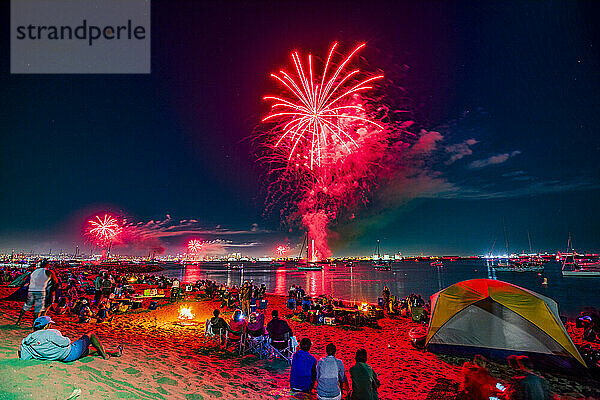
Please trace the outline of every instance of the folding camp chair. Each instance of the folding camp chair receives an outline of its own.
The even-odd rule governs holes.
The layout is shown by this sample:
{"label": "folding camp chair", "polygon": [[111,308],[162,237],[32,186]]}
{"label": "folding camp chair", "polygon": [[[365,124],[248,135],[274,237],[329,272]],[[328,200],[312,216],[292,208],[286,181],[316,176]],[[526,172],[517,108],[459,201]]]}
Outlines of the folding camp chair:
{"label": "folding camp chair", "polygon": [[204,339],[204,345],[205,347],[207,342],[215,344],[219,347],[221,347],[224,339],[226,344],[228,338],[227,331],[223,332],[224,331],[222,328],[216,331],[211,322],[210,319],[207,319],[205,324]]}
{"label": "folding camp chair", "polygon": [[223,349],[228,350],[226,349],[231,348],[235,351],[240,355],[245,354],[246,348],[246,342],[245,335],[246,337],[245,329],[241,330],[243,331],[237,332],[232,332],[230,336],[229,330],[226,333],[225,341]]}
{"label": "folding camp chair", "polygon": [[270,351],[269,338],[266,334],[255,336],[251,334],[247,331],[245,337],[245,352],[248,353],[254,354],[260,358],[258,359],[268,358]]}
{"label": "folding camp chair", "polygon": [[269,358],[275,358],[279,357],[286,360],[287,363],[291,365],[291,359],[295,350],[298,345],[298,343],[295,336],[289,338],[289,334],[285,334],[283,338],[269,338]]}

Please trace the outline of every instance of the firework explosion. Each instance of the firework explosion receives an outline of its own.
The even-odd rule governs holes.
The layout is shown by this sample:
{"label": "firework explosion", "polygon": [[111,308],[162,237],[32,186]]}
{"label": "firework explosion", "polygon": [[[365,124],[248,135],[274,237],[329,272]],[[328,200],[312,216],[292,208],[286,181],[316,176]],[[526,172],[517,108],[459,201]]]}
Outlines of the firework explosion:
{"label": "firework explosion", "polygon": [[312,170],[318,167],[324,166],[337,157],[339,151],[346,155],[359,147],[355,139],[356,131],[364,125],[370,125],[376,128],[383,129],[381,125],[365,117],[365,108],[353,100],[353,95],[371,89],[370,83],[383,78],[379,75],[360,80],[356,83],[355,78],[361,74],[357,68],[345,74],[345,68],[352,58],[365,44],[359,45],[334,69],[332,57],[338,43],[334,43],[330,50],[320,78],[314,74],[312,55],[308,55],[307,67],[303,64],[297,51],[291,54],[295,66],[296,78],[282,70],[277,74],[271,74],[286,90],[288,96],[265,96],[263,100],[272,101],[271,112],[261,121],[278,123],[275,129],[280,133],[273,147],[282,150],[287,154],[287,161],[298,166],[303,165]]}
{"label": "firework explosion", "polygon": [[287,251],[287,248],[284,246],[278,246],[276,249],[276,254],[281,257],[285,255]]}
{"label": "firework explosion", "polygon": [[308,229],[313,245],[314,258],[325,258],[331,255],[327,241],[331,222],[342,218],[341,214],[352,214],[351,210],[358,205],[368,203],[372,191],[392,169],[397,168],[400,162],[399,154],[409,145],[404,137],[413,135],[406,131],[412,122],[392,121],[385,105],[368,96],[373,83],[381,80],[383,75],[367,74],[351,66],[357,54],[365,45],[358,45],[347,57],[336,57],[337,42],[331,47],[320,74],[315,73],[315,61],[311,54],[307,58],[307,64],[303,64],[298,51],[291,54],[295,73],[291,74],[283,70],[271,75],[282,87],[282,94],[278,96],[264,96],[265,100],[271,102],[271,110],[262,122],[270,125],[261,144],[267,151],[263,159],[268,163],[269,191],[267,202],[269,207],[277,203],[284,203],[282,212],[290,223],[298,223]]}
{"label": "firework explosion", "polygon": [[202,248],[203,245],[201,241],[196,239],[193,239],[189,241],[187,245],[188,251],[189,253],[196,254],[200,252]]}
{"label": "firework explosion", "polygon": [[108,214],[104,214],[102,218],[96,214],[95,218],[88,221],[88,228],[87,232],[94,240],[98,245],[105,245],[117,239],[122,229],[116,219]]}

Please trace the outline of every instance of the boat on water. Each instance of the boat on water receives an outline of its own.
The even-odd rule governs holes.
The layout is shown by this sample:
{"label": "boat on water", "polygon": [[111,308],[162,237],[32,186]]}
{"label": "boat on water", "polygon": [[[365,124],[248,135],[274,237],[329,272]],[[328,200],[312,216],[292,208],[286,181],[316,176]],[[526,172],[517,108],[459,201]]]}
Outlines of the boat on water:
{"label": "boat on water", "polygon": [[[300,271],[319,271],[323,270],[322,264],[314,261],[315,257],[310,257],[309,254],[309,237],[307,232],[300,251],[299,258],[298,256],[299,261],[296,268]],[[302,260],[301,258],[303,253],[304,247],[306,243],[306,259]],[[313,250],[314,254],[314,239],[312,244]],[[308,260],[312,258],[313,262]]]}
{"label": "boat on water", "polygon": [[310,262],[305,264],[303,263],[297,265],[297,269],[300,271],[319,271],[323,270],[322,265],[315,263]]}
{"label": "boat on water", "polygon": [[512,272],[516,273],[533,272],[544,272],[544,265],[535,263],[523,262],[509,262],[507,263],[499,263],[493,268],[497,272]]}
{"label": "boat on water", "polygon": [[569,234],[567,253],[563,253],[562,275],[566,277],[600,277],[600,259],[597,257],[592,257],[580,256],[576,254],[575,250],[572,249],[571,237]]}
{"label": "boat on water", "polygon": [[434,261],[430,263],[431,266],[442,267],[443,267],[443,265],[442,261],[437,260],[439,261]]}
{"label": "boat on water", "polygon": [[244,269],[244,265],[242,264],[238,264],[228,263],[224,265],[226,266],[226,268],[230,270],[242,270]]}
{"label": "boat on water", "polygon": [[377,242],[376,253],[376,258],[374,255],[373,260],[373,267],[375,270],[382,271],[387,271],[391,270],[391,266],[388,261],[387,263],[381,259],[380,250],[380,241],[378,238]]}

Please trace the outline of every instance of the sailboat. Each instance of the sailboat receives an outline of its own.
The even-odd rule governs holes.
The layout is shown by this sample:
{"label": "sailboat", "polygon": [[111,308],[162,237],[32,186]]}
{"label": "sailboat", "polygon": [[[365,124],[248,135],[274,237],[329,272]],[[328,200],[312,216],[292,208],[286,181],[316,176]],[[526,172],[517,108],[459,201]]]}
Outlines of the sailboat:
{"label": "sailboat", "polygon": [[562,269],[562,276],[575,276],[596,277],[600,277],[600,260],[596,258],[580,258],[576,259],[576,253],[572,247],[572,241],[570,233],[569,234],[567,248],[567,253],[564,254]]}
{"label": "sailboat", "polygon": [[377,252],[377,256],[376,260],[374,260],[373,264],[373,268],[376,270],[391,270],[389,263],[386,263],[381,260],[380,251],[380,241],[378,238],[377,242],[377,246],[376,250]]}
{"label": "sailboat", "polygon": [[[322,271],[322,266],[314,262],[308,261],[312,258],[309,255],[309,244],[310,244],[308,232],[307,232],[300,251],[299,259],[300,261],[303,251],[305,243],[306,245],[306,262],[302,261],[298,262],[297,269],[300,271]],[[312,240],[312,251],[314,254],[314,240]]]}

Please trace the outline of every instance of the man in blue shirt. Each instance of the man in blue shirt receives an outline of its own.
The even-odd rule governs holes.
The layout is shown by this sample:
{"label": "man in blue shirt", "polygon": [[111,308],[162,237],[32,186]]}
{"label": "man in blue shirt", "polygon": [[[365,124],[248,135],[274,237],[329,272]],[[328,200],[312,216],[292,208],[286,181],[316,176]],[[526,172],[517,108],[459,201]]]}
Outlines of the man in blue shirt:
{"label": "man in blue shirt", "polygon": [[341,400],[342,396],[342,390],[348,390],[348,384],[343,363],[341,360],[335,357],[336,347],[333,343],[329,343],[326,347],[327,356],[319,360],[316,367],[317,373],[317,398],[320,400]]}
{"label": "man in blue shirt", "polygon": [[49,329],[51,325],[54,321],[48,316],[43,316],[35,319],[33,326],[34,331],[22,340],[19,356],[21,360],[35,359],[44,360],[51,360],[67,362],[71,362],[88,355],[90,345],[95,348],[99,355],[106,359],[112,356],[121,357],[123,346],[119,345],[116,352],[106,352],[96,335],[93,333],[86,334],[76,341],[72,342],[61,334],[61,332],[55,329]]}
{"label": "man in blue shirt", "polygon": [[313,389],[316,379],[316,368],[317,360],[309,352],[312,344],[309,338],[303,338],[300,342],[300,349],[294,353],[291,365],[290,380],[290,386],[292,391],[309,393]]}

